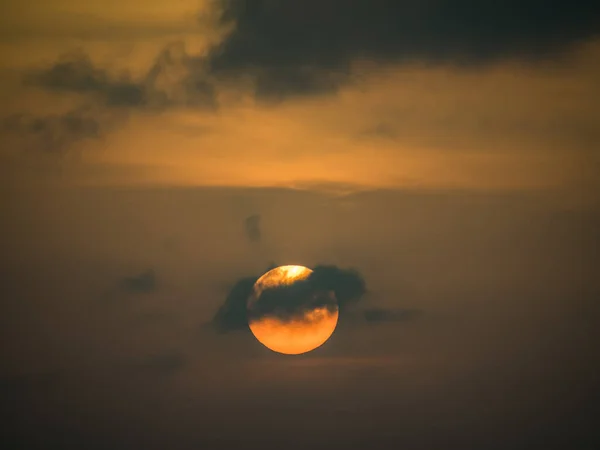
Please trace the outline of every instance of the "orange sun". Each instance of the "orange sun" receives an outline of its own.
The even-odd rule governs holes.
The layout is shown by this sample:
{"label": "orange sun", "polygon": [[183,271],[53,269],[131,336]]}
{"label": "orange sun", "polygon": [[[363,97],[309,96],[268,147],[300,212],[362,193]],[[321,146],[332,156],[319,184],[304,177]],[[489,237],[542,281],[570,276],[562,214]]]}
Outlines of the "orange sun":
{"label": "orange sun", "polygon": [[[249,318],[249,327],[253,334],[260,343],[275,352],[292,355],[302,354],[313,350],[325,343],[333,333],[337,324],[339,313],[336,303],[334,307],[321,305],[313,307],[303,307],[297,313],[286,319],[273,315],[266,314],[256,318]],[[270,289],[293,285],[299,282],[305,281],[312,275],[312,270],[302,266],[289,265],[272,269],[257,280],[254,286],[253,293],[248,302],[248,310],[251,314],[259,303],[264,292]],[[327,292],[329,298],[335,300],[333,292]]]}

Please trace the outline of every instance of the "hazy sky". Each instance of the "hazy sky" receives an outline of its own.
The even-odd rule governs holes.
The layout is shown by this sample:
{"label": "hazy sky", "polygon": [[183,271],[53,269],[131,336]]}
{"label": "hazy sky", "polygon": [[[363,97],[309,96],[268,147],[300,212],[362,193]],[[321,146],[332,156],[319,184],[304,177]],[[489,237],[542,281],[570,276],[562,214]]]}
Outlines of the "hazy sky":
{"label": "hazy sky", "polygon": [[[291,20],[284,7],[265,12],[265,19],[247,20],[238,32],[230,22],[219,26],[216,18],[220,2],[54,2],[30,1],[4,2],[7,13],[2,15],[2,111],[4,115],[27,114],[44,121],[44,129],[32,133],[30,121],[9,128],[7,163],[35,179],[51,176],[15,159],[24,159],[14,147],[27,147],[27,154],[49,152],[75,153],[59,178],[77,183],[260,186],[331,182],[379,187],[464,187],[480,189],[533,189],[595,184],[595,172],[589,164],[597,164],[598,120],[599,41],[594,39],[595,16],[583,6],[568,6],[564,18],[542,15],[537,25],[535,3],[523,5],[522,17],[500,6],[498,11],[475,8],[471,14],[449,15],[447,28],[437,24],[447,2],[434,2],[428,7],[409,0],[404,13],[382,1],[371,7],[372,23],[361,17],[360,4],[347,9],[348,21],[361,19],[366,24],[347,31],[341,11],[337,22],[312,2],[305,3],[308,25],[296,31],[291,23],[287,34],[275,25]],[[397,28],[409,21],[414,31],[371,33],[382,17]],[[252,51],[236,49],[253,38],[265,42]],[[488,33],[480,23],[496,13],[508,16],[492,22]],[[285,54],[299,54],[298,60],[278,56],[279,46]],[[84,121],[76,131],[64,120]],[[421,26],[410,21],[411,15],[423,16]],[[269,58],[281,61],[274,68]]]}
{"label": "hazy sky", "polygon": [[[241,448],[455,448],[594,448],[600,442],[592,417],[598,412],[597,355],[600,291],[596,276],[598,266],[600,117],[600,8],[591,2],[396,0],[343,1],[339,0],[89,0],[0,0],[0,252],[1,408],[6,417],[2,448],[196,449]],[[332,338],[316,351],[300,357],[285,357],[266,350],[247,331],[218,332],[211,321],[238,281],[263,274],[272,263],[354,268],[366,284],[367,292],[341,320]]]}

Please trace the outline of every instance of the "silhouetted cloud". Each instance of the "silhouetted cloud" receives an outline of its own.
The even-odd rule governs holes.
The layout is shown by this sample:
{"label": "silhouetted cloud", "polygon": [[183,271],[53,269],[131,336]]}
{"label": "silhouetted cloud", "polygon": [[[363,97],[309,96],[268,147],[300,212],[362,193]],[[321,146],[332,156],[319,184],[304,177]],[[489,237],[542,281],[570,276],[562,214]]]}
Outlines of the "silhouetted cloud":
{"label": "silhouetted cloud", "polygon": [[157,288],[157,278],[155,273],[152,269],[140,273],[140,274],[124,278],[120,281],[119,286],[122,291],[129,293],[147,293],[155,291]]}
{"label": "silhouetted cloud", "polygon": [[509,0],[498,2],[479,2],[472,0],[360,0],[356,1],[334,0],[284,0],[276,1],[254,0],[222,0],[221,23],[235,23],[234,30],[211,55],[211,68],[217,72],[227,74],[251,73],[257,78],[257,94],[267,97],[320,92],[334,89],[349,76],[351,63],[357,59],[379,61],[421,61],[479,64],[502,58],[538,59],[558,52],[579,41],[597,35],[600,31],[600,5],[596,2],[567,2],[532,0]]}
{"label": "silhouetted cloud", "polygon": [[120,78],[114,78],[106,71],[96,67],[85,53],[81,52],[63,55],[59,60],[47,69],[29,74],[25,79],[31,83],[51,90],[75,92],[85,94],[95,94],[101,97],[108,105],[121,106],[138,106],[143,104],[145,100],[142,86],[133,82],[126,77]]}
{"label": "silhouetted cloud", "polygon": [[[317,307],[323,307],[332,308],[338,306],[342,317],[348,306],[360,300],[366,294],[366,284],[360,273],[354,270],[342,269],[335,266],[316,266],[309,278],[293,285],[266,289],[262,294],[260,299],[250,313],[252,320],[268,316],[284,320],[303,317],[304,313]],[[248,319],[247,302],[252,293],[253,287],[260,276],[254,276],[241,279],[233,287],[228,294],[223,305],[219,309],[213,319],[213,323],[218,330],[223,332],[241,330],[248,330]],[[327,293],[334,292],[336,303]]]}
{"label": "silhouetted cloud", "polygon": [[261,219],[260,215],[255,214],[246,218],[244,223],[245,227],[245,232],[248,239],[253,242],[257,242],[261,240],[261,232],[260,223]]}
{"label": "silhouetted cloud", "polygon": [[359,301],[367,292],[365,281],[363,277],[357,270],[351,269],[342,269],[332,265],[322,265],[314,268],[309,280],[316,291],[333,291],[337,300],[339,308],[342,312],[350,305]]}
{"label": "silhouetted cloud", "polygon": [[310,277],[304,280],[299,280],[290,285],[285,285],[270,287],[264,290],[252,307],[248,309],[247,316],[249,322],[255,321],[265,317],[273,317],[283,322],[288,321],[305,320],[307,312],[320,308],[325,308],[333,313],[338,307],[335,295],[332,295],[332,291],[320,289],[315,283],[313,278]]}
{"label": "silhouetted cloud", "polygon": [[88,139],[96,139],[102,136],[104,130],[99,117],[91,110],[87,108],[78,108],[61,114],[36,115],[30,114],[17,114],[4,118],[1,123],[2,132],[20,139],[22,146],[49,153],[61,153],[75,143]]}
{"label": "silhouetted cloud", "polygon": [[181,42],[170,43],[163,48],[146,74],[137,79],[125,74],[115,74],[96,66],[86,54],[80,51],[64,55],[49,67],[30,73],[25,80],[48,90],[72,92],[93,96],[106,106],[159,109],[170,107],[216,108],[215,81],[250,75],[254,80],[256,95],[264,99],[278,99],[286,96],[332,92],[351,79],[351,66],[357,60],[381,62],[415,62],[465,64],[486,64],[502,58],[537,60],[553,56],[579,42],[600,35],[600,6],[595,2],[550,2],[538,0],[508,0],[501,2],[477,2],[473,0],[360,0],[349,2],[342,0],[279,0],[218,0],[217,27],[234,27],[221,43],[210,49],[208,55],[188,53]]}
{"label": "silhouetted cloud", "polygon": [[85,52],[79,51],[65,54],[49,67],[32,71],[25,76],[25,82],[51,91],[76,93],[93,98],[101,104],[110,107],[120,107],[162,109],[168,107],[214,108],[216,105],[214,89],[206,74],[204,61],[200,58],[190,56],[182,43],[173,43],[165,46],[157,56],[147,73],[139,79],[133,79],[129,74],[117,75],[96,66]]}
{"label": "silhouetted cloud", "polygon": [[239,279],[229,292],[223,304],[218,310],[213,319],[213,323],[218,330],[222,332],[248,330],[247,309],[247,301],[251,294],[253,287],[259,276],[253,276]]}
{"label": "silhouetted cloud", "polygon": [[83,105],[65,113],[41,115],[29,114],[15,114],[5,118],[0,123],[0,130],[6,136],[16,137],[21,140],[16,146],[58,153],[85,139],[99,139],[110,129],[125,122],[128,112],[133,109],[142,109],[154,111],[180,107],[187,108],[212,109],[216,107],[216,99],[213,84],[209,80],[203,59],[189,55],[182,43],[173,43],[165,46],[157,56],[146,74],[138,79],[134,79],[128,74],[115,74],[94,64],[86,52],[78,51],[65,54],[48,67],[28,71],[23,78],[24,83],[57,93],[68,93],[81,95]]}

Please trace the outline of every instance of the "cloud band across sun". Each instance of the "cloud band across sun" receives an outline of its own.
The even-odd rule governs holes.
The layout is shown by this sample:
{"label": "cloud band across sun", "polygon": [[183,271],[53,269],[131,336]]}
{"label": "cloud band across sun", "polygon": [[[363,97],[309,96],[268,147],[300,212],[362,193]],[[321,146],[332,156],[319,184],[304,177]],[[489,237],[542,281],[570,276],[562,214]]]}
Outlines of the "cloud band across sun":
{"label": "cloud band across sun", "polygon": [[363,278],[357,271],[339,268],[335,266],[316,266],[309,276],[293,284],[271,287],[263,292],[260,300],[248,311],[247,306],[255,291],[255,285],[260,277],[249,277],[239,280],[230,291],[224,303],[219,309],[214,317],[213,322],[217,329],[224,332],[248,330],[249,320],[255,321],[267,318],[274,319],[282,322],[310,317],[309,313],[317,309],[321,309],[325,311],[339,310],[342,315],[349,305],[362,299],[366,293],[366,284]]}

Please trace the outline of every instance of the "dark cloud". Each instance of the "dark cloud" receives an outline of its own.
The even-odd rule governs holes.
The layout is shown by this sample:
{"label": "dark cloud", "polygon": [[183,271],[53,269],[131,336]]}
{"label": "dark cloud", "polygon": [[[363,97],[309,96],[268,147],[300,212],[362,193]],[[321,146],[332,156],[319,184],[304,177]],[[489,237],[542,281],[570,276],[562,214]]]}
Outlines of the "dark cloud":
{"label": "dark cloud", "polygon": [[143,81],[144,90],[146,95],[146,104],[151,107],[157,107],[161,108],[178,106],[196,108],[206,108],[211,109],[216,107],[216,100],[214,87],[207,74],[204,59],[188,54],[182,42],[166,45],[156,58],[152,66],[146,75]]}
{"label": "dark cloud", "polygon": [[[354,270],[342,269],[335,266],[316,266],[309,278],[305,281],[296,283],[292,286],[277,287],[265,290],[249,314],[247,310],[247,302],[252,293],[253,287],[259,276],[246,277],[238,281],[229,292],[224,303],[219,309],[213,319],[213,323],[218,330],[222,332],[244,330],[248,330],[248,316],[255,320],[260,317],[273,316],[281,320],[286,320],[303,316],[305,312],[319,306],[326,307],[338,306],[342,317],[348,306],[360,300],[366,294],[366,284],[360,273]],[[337,301],[333,303],[333,298],[327,294],[333,292]]]}
{"label": "dark cloud", "polygon": [[[364,279],[360,273],[355,270],[342,269],[335,266],[317,266],[309,278],[286,286],[278,286],[263,290],[259,300],[248,309],[247,304],[253,292],[253,286],[260,276],[253,276],[240,279],[230,290],[223,305],[219,309],[213,319],[213,324],[220,332],[239,331],[248,331],[248,321],[257,320],[264,317],[274,317],[281,321],[298,320],[306,320],[306,312],[322,307],[332,310],[339,307],[340,321],[355,325],[359,323],[376,324],[408,321],[421,315],[421,311],[413,309],[390,309],[375,307],[357,310],[348,308],[363,299],[367,291]],[[277,266],[271,265],[268,270]]]}
{"label": "dark cloud", "polygon": [[101,137],[104,131],[102,120],[94,111],[88,108],[79,108],[62,114],[35,115],[31,114],[17,114],[4,118],[1,123],[1,128],[4,133],[21,139],[24,146],[49,153],[59,153],[67,149],[75,143],[88,139],[96,139]]}
{"label": "dark cloud", "polygon": [[344,311],[347,307],[363,298],[367,291],[365,281],[363,277],[357,270],[351,269],[341,269],[335,266],[327,265],[316,266],[310,277],[309,281],[316,291],[334,291],[340,311]]}
{"label": "dark cloud", "polygon": [[116,75],[96,66],[85,52],[79,51],[65,54],[49,67],[28,73],[25,78],[25,82],[51,91],[75,93],[93,97],[100,103],[109,107],[126,107],[160,109],[168,107],[177,107],[212,108],[216,106],[214,88],[207,78],[204,63],[201,59],[189,55],[182,43],[173,43],[166,46],[156,57],[153,64],[145,75],[139,79],[133,79],[129,74]]}
{"label": "dark cloud", "polygon": [[255,214],[246,218],[244,223],[245,227],[245,232],[248,239],[252,242],[257,242],[261,240],[261,232],[260,223],[261,219],[260,215]]}
{"label": "dark cloud", "polygon": [[424,61],[430,63],[483,64],[503,58],[517,58],[535,61],[553,56],[575,44],[600,34],[600,6],[595,2],[577,2],[530,0],[494,2],[479,2],[472,0],[356,0],[351,2],[340,0],[218,0],[217,26],[233,25],[233,31],[206,56],[188,54],[182,42],[169,43],[158,55],[147,73],[136,79],[127,74],[115,74],[95,65],[86,53],[79,51],[66,54],[49,67],[29,73],[26,78],[27,82],[49,90],[92,96],[107,106],[159,109],[170,107],[216,108],[215,80],[251,75],[255,80],[257,97],[276,100],[286,96],[332,92],[350,79],[350,65],[357,60],[384,62]]}
{"label": "dark cloud", "polygon": [[239,280],[234,285],[229,292],[223,304],[218,310],[213,319],[213,323],[218,330],[223,332],[248,330],[247,309],[247,301],[252,292],[252,289],[259,276],[251,276]]}
{"label": "dark cloud", "polygon": [[150,269],[141,273],[140,274],[124,278],[120,281],[119,286],[121,290],[127,293],[147,293],[154,292],[158,287],[157,277],[154,271]]}
{"label": "dark cloud", "polygon": [[137,106],[143,104],[145,100],[143,87],[126,78],[114,78],[106,71],[96,67],[84,52],[76,52],[64,55],[55,63],[47,69],[30,74],[25,79],[30,83],[35,84],[50,90],[75,92],[85,94],[95,94],[101,97],[107,104],[117,106]]}
{"label": "dark cloud", "polygon": [[600,3],[587,1],[509,0],[498,2],[483,2],[472,0],[358,0],[354,1],[336,0],[222,0],[222,23],[236,23],[235,29],[211,55],[211,68],[222,73],[253,73],[257,78],[257,91],[261,96],[274,97],[290,94],[314,93],[333,89],[348,76],[352,60],[401,61],[414,60],[477,64],[508,57],[535,59],[546,57],[564,49],[576,42],[597,35],[600,30]]}
{"label": "dark cloud", "polygon": [[307,312],[311,311],[318,308],[326,308],[332,313],[338,308],[336,299],[331,291],[319,289],[313,279],[310,277],[305,280],[300,280],[290,285],[285,285],[272,287],[265,289],[256,301],[248,310],[248,321],[251,322],[267,317],[274,317],[281,321],[304,320]]}
{"label": "dark cloud", "polygon": [[18,144],[19,148],[41,149],[49,153],[59,153],[85,139],[99,139],[110,129],[123,123],[127,117],[127,112],[134,108],[156,111],[177,107],[207,109],[216,108],[216,101],[213,85],[208,79],[203,60],[189,55],[181,42],[165,46],[145,75],[136,80],[127,74],[116,75],[95,65],[86,53],[78,51],[65,54],[48,67],[27,72],[22,80],[27,84],[58,93],[80,95],[84,100],[84,105],[65,113],[44,115],[26,114],[17,114],[4,118],[0,124],[0,130],[5,136],[13,136],[21,140]]}

